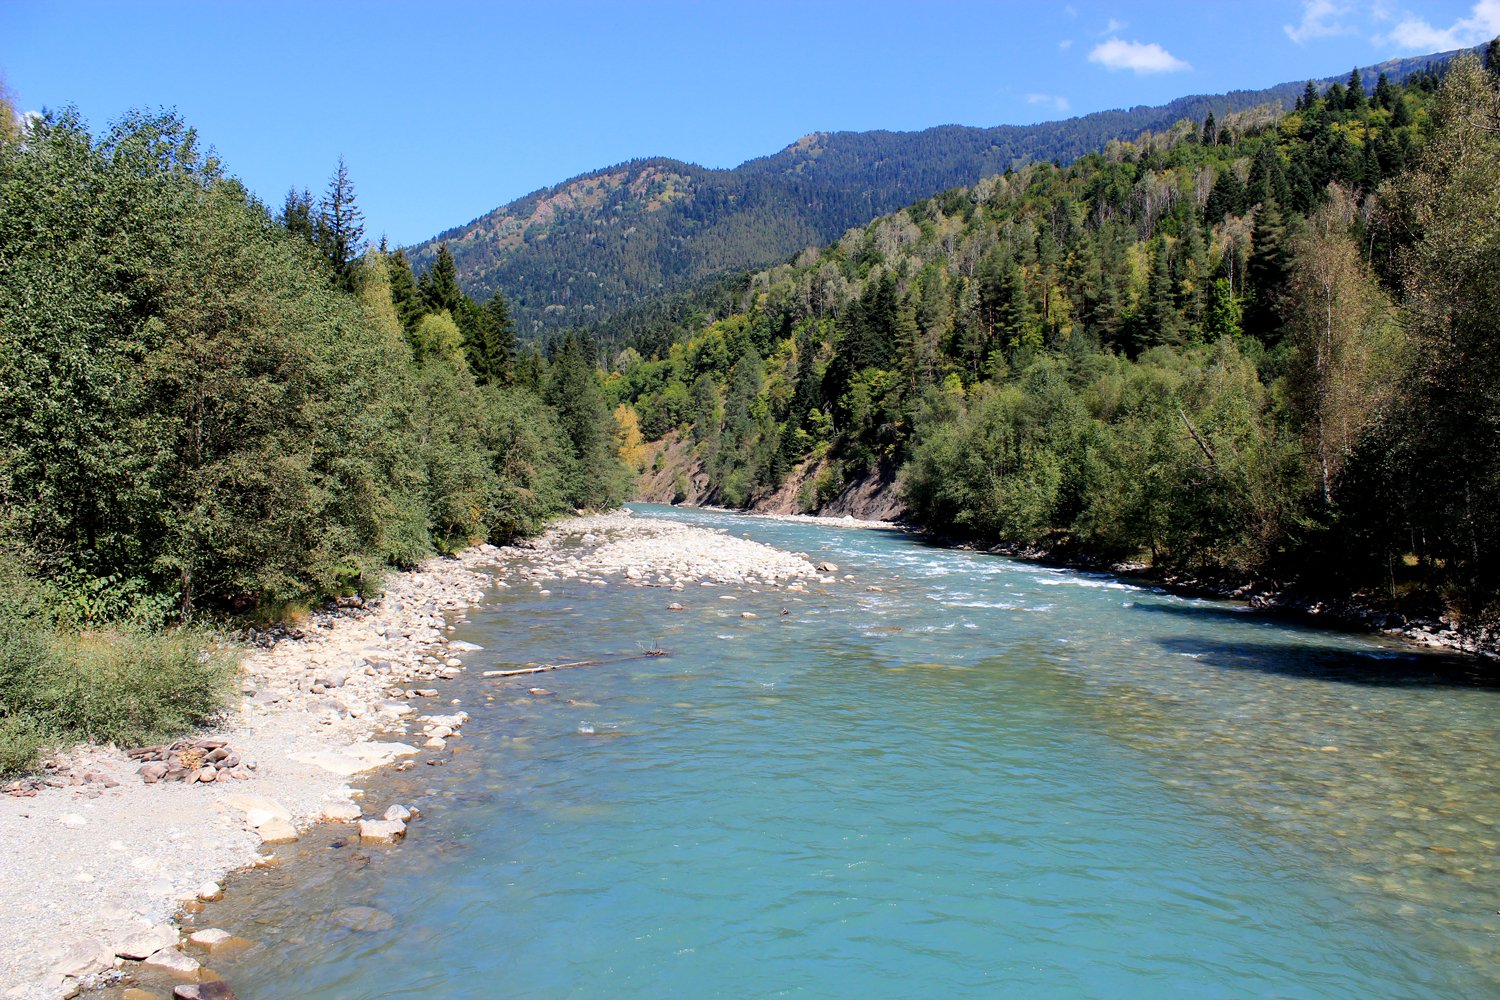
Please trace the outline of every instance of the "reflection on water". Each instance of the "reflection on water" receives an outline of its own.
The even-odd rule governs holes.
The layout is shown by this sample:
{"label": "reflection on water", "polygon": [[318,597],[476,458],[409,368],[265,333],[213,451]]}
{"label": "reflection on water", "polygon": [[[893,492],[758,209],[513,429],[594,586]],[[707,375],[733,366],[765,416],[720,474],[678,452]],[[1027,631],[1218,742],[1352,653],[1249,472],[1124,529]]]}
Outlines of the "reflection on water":
{"label": "reflection on water", "polygon": [[[425,817],[399,849],[362,848],[334,826],[305,841],[281,869],[245,875],[202,919],[258,942],[219,966],[241,997],[870,996],[1476,996],[1500,993],[1496,951],[1500,785],[1495,779],[1498,691],[1483,667],[1410,652],[1363,637],[1319,632],[1097,574],[1075,574],[925,546],[901,534],[670,512],[837,562],[857,579],[808,594],[740,592],[729,613],[715,588],[678,595],[688,610],[668,615],[661,590],[555,586],[551,598],[514,589],[472,615],[458,636],[488,647],[454,689],[474,718],[450,763],[372,779],[368,812],[395,800],[419,803]],[[529,661],[600,658],[657,641],[671,657],[548,674],[546,696],[527,693],[532,684],[481,680],[477,669]],[[373,906],[396,918],[390,931],[357,933],[329,916],[349,905]]]}

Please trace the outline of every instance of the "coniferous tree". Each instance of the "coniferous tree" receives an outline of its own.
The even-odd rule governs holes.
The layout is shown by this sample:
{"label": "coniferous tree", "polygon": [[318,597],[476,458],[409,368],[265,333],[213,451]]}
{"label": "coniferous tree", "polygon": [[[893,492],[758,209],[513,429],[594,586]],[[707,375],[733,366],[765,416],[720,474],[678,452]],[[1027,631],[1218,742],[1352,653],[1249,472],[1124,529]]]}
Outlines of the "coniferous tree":
{"label": "coniferous tree", "polygon": [[501,294],[497,291],[479,311],[473,325],[474,336],[465,342],[470,365],[480,384],[507,384],[512,380],[516,351],[516,340],[508,306]]}
{"label": "coniferous tree", "polygon": [[1402,94],[1398,93],[1393,98],[1392,114],[1390,121],[1392,128],[1404,128],[1410,126],[1412,122],[1410,107]]}
{"label": "coniferous tree", "polygon": [[425,308],[432,312],[446,311],[456,315],[460,310],[464,296],[458,285],[455,262],[445,243],[439,249],[437,256],[432,265],[417,282]]}
{"label": "coniferous tree", "polygon": [[1257,211],[1252,236],[1252,251],[1247,265],[1248,305],[1244,312],[1244,331],[1268,344],[1276,339],[1281,325],[1280,300],[1288,266],[1285,218],[1278,203],[1274,199],[1264,202]]}
{"label": "coniferous tree", "polygon": [[1234,169],[1231,167],[1220,172],[1211,190],[1204,209],[1205,220],[1210,224],[1215,224],[1232,215],[1238,215],[1244,212],[1246,196],[1245,186],[1241,183]]}
{"label": "coniferous tree", "polygon": [[282,210],[278,220],[284,229],[311,245],[315,245],[317,240],[314,218],[314,209],[310,193],[304,188],[300,193],[294,186],[286,194]]}
{"label": "coniferous tree", "polygon": [[1391,86],[1387,74],[1382,71],[1378,78],[1373,97],[1375,107],[1386,110],[1392,110],[1394,103],[1397,98],[1397,91]]}
{"label": "coniferous tree", "polygon": [[404,252],[398,249],[388,256],[391,297],[398,317],[405,332],[410,336],[426,307]]}
{"label": "coniferous tree", "polygon": [[1351,72],[1346,85],[1345,110],[1356,113],[1363,112],[1367,105],[1366,95],[1362,78],[1357,67]]}
{"label": "coniferous tree", "polygon": [[1246,197],[1249,204],[1254,205],[1273,200],[1280,205],[1288,205],[1291,200],[1291,190],[1286,175],[1283,161],[1273,143],[1266,142],[1261,144],[1252,163],[1246,187]]}
{"label": "coniferous tree", "polygon": [[1180,342],[1181,322],[1174,301],[1174,286],[1169,251],[1165,237],[1157,237],[1152,248],[1152,263],[1141,320],[1143,325],[1141,344],[1142,348],[1164,344],[1171,344]]}
{"label": "coniferous tree", "polygon": [[1214,113],[1211,109],[1205,117],[1200,138],[1200,143],[1205,146],[1215,145],[1217,141],[1218,129]]}
{"label": "coniferous tree", "polygon": [[336,280],[344,287],[350,287],[352,265],[365,251],[363,216],[356,203],[354,186],[349,177],[346,162],[340,157],[334,174],[330,179],[327,190],[319,203],[315,223],[316,240]]}
{"label": "coniferous tree", "polygon": [[1242,333],[1242,318],[1240,300],[1234,294],[1228,278],[1221,278],[1214,280],[1210,293],[1210,298],[1205,325],[1205,333],[1208,340],[1217,340],[1221,338],[1235,339]]}
{"label": "coniferous tree", "polygon": [[570,330],[565,335],[551,362],[547,398],[557,415],[558,424],[570,447],[569,464],[564,477],[565,496],[575,507],[601,509],[616,502],[620,494],[621,467],[611,445],[613,431],[612,422],[599,381],[594,361],[584,342]]}

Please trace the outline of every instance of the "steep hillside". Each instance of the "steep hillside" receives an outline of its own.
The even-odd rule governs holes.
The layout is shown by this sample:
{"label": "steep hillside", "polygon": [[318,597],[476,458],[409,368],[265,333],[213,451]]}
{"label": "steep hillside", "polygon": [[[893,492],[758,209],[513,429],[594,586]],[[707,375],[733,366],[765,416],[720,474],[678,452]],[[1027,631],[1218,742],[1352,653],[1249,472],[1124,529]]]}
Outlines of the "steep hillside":
{"label": "steep hillside", "polygon": [[1081,157],[1065,168],[1043,161],[923,200],[747,279],[737,310],[661,347],[619,351],[604,384],[619,421],[654,452],[635,460],[646,496],[829,513],[899,498],[910,521],[946,536],[1136,561],[1213,578],[1284,581],[1425,614],[1445,608],[1474,618],[1500,612],[1500,508],[1487,501],[1500,493],[1494,372],[1500,243],[1490,222],[1500,209],[1500,39],[1484,66],[1470,57],[1408,83],[1306,88],[1290,113],[1256,110],[1185,123]]}
{"label": "steep hillside", "polygon": [[[1300,81],[1260,90],[1183,97],[1165,105],[1108,111],[1048,124],[983,128],[948,125],[917,132],[823,132],[808,134],[777,153],[728,170],[707,169],[668,158],[639,159],[589,173],[526,196],[409,250],[414,267],[426,267],[442,242],[453,252],[463,290],[482,300],[498,289],[510,300],[522,336],[570,326],[594,326],[643,301],[689,288],[722,275],[785,260],[804,247],[830,242],[849,229],[922,198],[1029,162],[1055,160],[1066,164],[1115,140],[1164,129],[1185,118],[1193,120],[1269,104],[1288,109],[1305,86]],[[1450,57],[1451,53],[1394,61],[1362,71],[1369,81],[1384,71],[1394,84]]]}

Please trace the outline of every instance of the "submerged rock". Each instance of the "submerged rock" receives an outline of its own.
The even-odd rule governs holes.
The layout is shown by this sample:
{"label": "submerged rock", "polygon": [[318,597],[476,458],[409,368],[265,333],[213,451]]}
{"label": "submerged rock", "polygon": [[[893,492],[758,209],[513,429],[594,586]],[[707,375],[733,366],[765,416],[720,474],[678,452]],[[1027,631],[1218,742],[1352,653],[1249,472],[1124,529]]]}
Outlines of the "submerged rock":
{"label": "submerged rock", "polygon": [[373,933],[392,929],[396,923],[394,917],[386,912],[369,906],[352,906],[335,911],[330,917],[334,923],[347,929],[360,933]]}
{"label": "submerged rock", "polygon": [[374,843],[395,844],[401,841],[406,836],[406,826],[404,822],[393,820],[360,820],[359,825],[361,842]]}

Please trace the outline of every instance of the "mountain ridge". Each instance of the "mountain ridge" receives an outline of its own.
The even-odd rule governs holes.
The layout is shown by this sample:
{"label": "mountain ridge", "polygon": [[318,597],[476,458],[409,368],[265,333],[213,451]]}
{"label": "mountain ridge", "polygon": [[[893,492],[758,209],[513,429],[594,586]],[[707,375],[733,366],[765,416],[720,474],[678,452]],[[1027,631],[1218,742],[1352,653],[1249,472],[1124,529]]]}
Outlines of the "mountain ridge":
{"label": "mountain ridge", "polygon": [[[1066,163],[1115,141],[1169,128],[1183,119],[1200,121],[1211,111],[1218,117],[1267,105],[1287,109],[1306,86],[1305,81],[1223,93],[1187,95],[1161,105],[1139,105],[1030,125],[969,126],[949,123],[915,131],[812,131],[776,151],[729,168],[711,168],[665,156],[640,157],[593,170],[534,191],[406,249],[415,268],[426,267],[444,242],[454,256],[461,287],[481,300],[498,290],[509,299],[521,336],[538,336],[567,327],[594,326],[642,302],[729,274],[786,260],[804,248],[829,242],[850,228],[928,196],[1040,159]],[[1449,61],[1457,51],[1390,60],[1358,69],[1368,89],[1382,71],[1395,83]],[[1348,79],[1346,74],[1312,81],[1321,88]]]}

